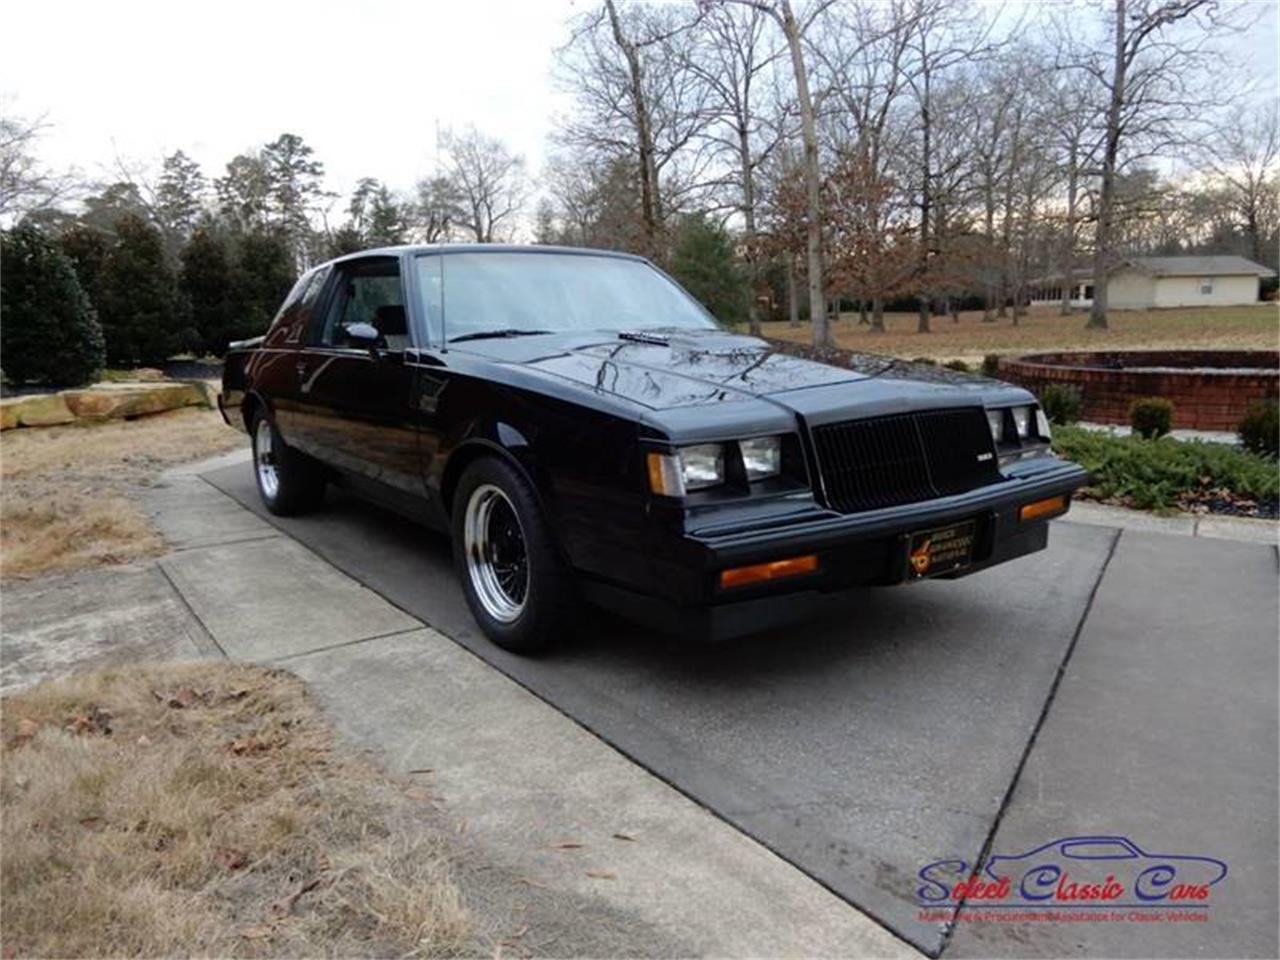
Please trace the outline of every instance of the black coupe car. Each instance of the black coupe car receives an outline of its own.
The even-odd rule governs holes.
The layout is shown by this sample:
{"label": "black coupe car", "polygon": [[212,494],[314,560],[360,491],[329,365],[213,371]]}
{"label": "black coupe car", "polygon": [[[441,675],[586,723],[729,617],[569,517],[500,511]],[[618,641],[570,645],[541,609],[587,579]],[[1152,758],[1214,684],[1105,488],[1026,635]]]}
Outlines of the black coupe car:
{"label": "black coupe car", "polygon": [[518,652],[543,648],[570,629],[579,597],[670,631],[701,636],[730,636],[774,626],[851,587],[964,575],[1045,548],[1050,518],[1061,515],[1088,474],[1049,452],[1049,425],[1029,392],[993,380],[867,355],[841,366],[812,362],[762,340],[728,332],[670,278],[642,258],[607,252],[558,248],[448,245],[378,249],[322,264],[301,277],[263,337],[231,346],[219,404],[226,419],[250,434],[259,493],[270,512],[289,515],[318,506],[332,481],[452,535],[457,572],[476,620],[495,643]]}

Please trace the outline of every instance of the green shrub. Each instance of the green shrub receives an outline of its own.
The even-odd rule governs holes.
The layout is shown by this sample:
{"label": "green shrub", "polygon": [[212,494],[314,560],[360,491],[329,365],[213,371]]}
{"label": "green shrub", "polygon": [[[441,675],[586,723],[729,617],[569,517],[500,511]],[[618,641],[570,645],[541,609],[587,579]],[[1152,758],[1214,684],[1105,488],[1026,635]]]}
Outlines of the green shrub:
{"label": "green shrub", "polygon": [[63,386],[78,386],[93,381],[104,362],[103,336],[99,321],[80,284],[71,262],[51,240],[30,225],[22,225],[0,236],[0,356],[6,377],[12,383],[34,381]]}
{"label": "green shrub", "polygon": [[1280,404],[1273,400],[1259,402],[1251,405],[1240,423],[1238,432],[1242,445],[1250,452],[1275,458],[1280,454]]}
{"label": "green shrub", "polygon": [[1133,402],[1130,409],[1130,425],[1136,434],[1146,439],[1154,439],[1168,434],[1172,426],[1174,407],[1172,402],[1164,398],[1142,398]]}
{"label": "green shrub", "polygon": [[984,376],[994,378],[998,376],[999,372],[999,355],[993,354],[988,354],[983,357],[981,365],[981,371]]}
{"label": "green shrub", "polygon": [[1273,460],[1223,444],[1180,440],[1168,437],[1147,441],[1134,436],[1122,437],[1066,426],[1054,431],[1052,444],[1055,451],[1089,470],[1093,477],[1087,494],[1103,499],[1120,499],[1138,508],[1166,510],[1205,491],[1225,491],[1236,498],[1273,502],[1280,496],[1280,475]]}
{"label": "green shrub", "polygon": [[946,362],[943,366],[947,369],[960,372],[969,373],[971,369],[968,363],[963,360],[957,359]]}
{"label": "green shrub", "polygon": [[928,357],[916,357],[911,360],[912,363],[933,366],[938,366],[937,362],[935,359]]}
{"label": "green shrub", "polygon": [[1041,407],[1048,418],[1054,425],[1068,425],[1078,420],[1082,404],[1082,399],[1079,389],[1073,386],[1062,384],[1049,384],[1040,394]]}

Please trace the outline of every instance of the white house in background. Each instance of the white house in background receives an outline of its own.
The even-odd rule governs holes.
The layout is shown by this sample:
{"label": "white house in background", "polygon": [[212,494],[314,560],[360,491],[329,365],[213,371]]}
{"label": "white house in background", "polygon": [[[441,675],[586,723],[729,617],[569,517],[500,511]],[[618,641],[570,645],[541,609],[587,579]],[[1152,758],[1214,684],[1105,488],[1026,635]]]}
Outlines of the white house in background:
{"label": "white house in background", "polygon": [[[1121,261],[1109,272],[1107,291],[1109,309],[1136,309],[1211,305],[1218,306],[1248,304],[1258,302],[1260,279],[1276,277],[1275,271],[1242,257],[1231,255],[1205,256],[1133,257]],[[1060,275],[1040,278],[1033,282],[1030,297],[1031,304],[1061,304],[1064,286],[1070,291],[1072,307],[1090,307],[1093,299],[1092,274],[1084,271],[1074,271],[1070,277]]]}

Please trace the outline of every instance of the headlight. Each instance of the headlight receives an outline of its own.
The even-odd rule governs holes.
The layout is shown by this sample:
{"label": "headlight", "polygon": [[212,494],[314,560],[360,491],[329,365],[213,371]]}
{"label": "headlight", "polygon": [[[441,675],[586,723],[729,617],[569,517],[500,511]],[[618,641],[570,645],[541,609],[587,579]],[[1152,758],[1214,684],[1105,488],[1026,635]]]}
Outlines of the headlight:
{"label": "headlight", "polygon": [[986,413],[992,437],[994,442],[997,446],[1002,442],[1003,436],[1004,414],[1003,410],[987,410]]}
{"label": "headlight", "polygon": [[1050,423],[1046,415],[1042,409],[1036,408],[1036,414],[1037,434],[1045,440],[1051,439],[1051,430]]}
{"label": "headlight", "polygon": [[679,452],[682,479],[686,491],[690,491],[715,486],[724,482],[724,449],[722,444],[703,444],[682,448]]}
{"label": "headlight", "polygon": [[781,462],[781,438],[777,436],[750,439],[740,442],[740,448],[747,481],[755,481],[776,475],[780,472]]}
{"label": "headlight", "polygon": [[674,454],[651,452],[647,454],[647,465],[650,488],[656,494],[682,498],[687,492],[715,486],[724,482],[724,448],[722,444],[703,444],[683,448]]}
{"label": "headlight", "polygon": [[1030,407],[1013,407],[1012,412],[1017,436],[1024,439],[1028,437],[1031,418],[1034,408]]}

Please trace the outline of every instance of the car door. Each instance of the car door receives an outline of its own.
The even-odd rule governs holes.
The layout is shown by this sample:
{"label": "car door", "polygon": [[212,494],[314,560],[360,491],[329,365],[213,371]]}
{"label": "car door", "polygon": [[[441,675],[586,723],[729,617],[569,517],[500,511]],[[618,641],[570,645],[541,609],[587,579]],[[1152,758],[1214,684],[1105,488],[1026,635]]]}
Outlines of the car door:
{"label": "car door", "polygon": [[[334,266],[334,275],[323,306],[316,311],[298,365],[298,397],[295,430],[300,448],[340,471],[356,485],[376,494],[422,497],[422,488],[415,427],[410,414],[411,376],[404,359],[410,343],[399,257],[372,256],[344,260]],[[353,343],[345,331],[358,322],[374,326],[380,333],[376,346]]]}

